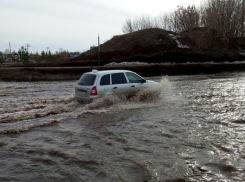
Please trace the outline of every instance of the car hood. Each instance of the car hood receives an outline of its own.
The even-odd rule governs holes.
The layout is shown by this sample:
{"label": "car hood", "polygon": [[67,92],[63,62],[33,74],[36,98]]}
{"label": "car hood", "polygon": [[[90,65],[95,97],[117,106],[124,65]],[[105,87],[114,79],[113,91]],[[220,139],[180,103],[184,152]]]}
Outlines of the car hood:
{"label": "car hood", "polygon": [[154,84],[158,84],[160,83],[150,80],[146,80],[147,83]]}

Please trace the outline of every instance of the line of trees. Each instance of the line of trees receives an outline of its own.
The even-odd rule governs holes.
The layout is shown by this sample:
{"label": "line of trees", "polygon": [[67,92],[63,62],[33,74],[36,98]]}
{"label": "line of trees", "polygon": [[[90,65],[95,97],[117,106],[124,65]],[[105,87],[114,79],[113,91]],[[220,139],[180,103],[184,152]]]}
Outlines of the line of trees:
{"label": "line of trees", "polygon": [[144,29],[155,28],[159,28],[172,31],[177,32],[177,33],[191,30],[195,28],[205,28],[211,30],[213,34],[223,42],[229,42],[231,39],[244,36],[244,23],[245,17],[244,2],[245,0],[208,0],[199,7],[194,6],[196,5],[190,5],[187,7],[179,6],[173,13],[165,14],[160,14],[157,18],[152,18],[149,16],[143,15],[139,17],[131,18],[126,19],[125,23],[122,27],[122,31],[125,33],[129,33],[140,30]]}

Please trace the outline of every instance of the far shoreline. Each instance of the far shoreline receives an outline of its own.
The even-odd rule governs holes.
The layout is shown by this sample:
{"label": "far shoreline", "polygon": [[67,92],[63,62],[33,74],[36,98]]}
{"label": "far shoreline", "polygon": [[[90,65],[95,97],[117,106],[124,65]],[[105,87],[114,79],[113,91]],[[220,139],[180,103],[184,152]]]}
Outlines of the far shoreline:
{"label": "far shoreline", "polygon": [[91,71],[92,69],[103,70],[110,70],[114,69],[121,70],[130,70],[135,72],[145,77],[158,76],[163,76],[170,75],[168,76],[179,75],[188,75],[209,74],[213,74],[225,72],[245,72],[245,63],[241,62],[234,62],[218,63],[213,62],[209,63],[173,63],[137,65],[124,65],[102,66],[95,66],[57,67],[0,67],[0,81],[55,81],[76,80],[80,78],[83,73]]}

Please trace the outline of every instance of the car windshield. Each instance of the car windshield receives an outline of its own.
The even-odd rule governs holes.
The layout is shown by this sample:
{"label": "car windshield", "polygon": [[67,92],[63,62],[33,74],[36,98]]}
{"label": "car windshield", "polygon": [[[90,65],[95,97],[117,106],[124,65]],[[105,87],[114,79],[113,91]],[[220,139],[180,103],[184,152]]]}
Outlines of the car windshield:
{"label": "car windshield", "polygon": [[94,80],[95,82],[96,75],[92,74],[85,74],[79,79],[78,83],[79,85],[90,86],[94,85]]}
{"label": "car windshield", "polygon": [[135,74],[130,72],[126,72],[126,74],[130,83],[142,83],[142,78]]}

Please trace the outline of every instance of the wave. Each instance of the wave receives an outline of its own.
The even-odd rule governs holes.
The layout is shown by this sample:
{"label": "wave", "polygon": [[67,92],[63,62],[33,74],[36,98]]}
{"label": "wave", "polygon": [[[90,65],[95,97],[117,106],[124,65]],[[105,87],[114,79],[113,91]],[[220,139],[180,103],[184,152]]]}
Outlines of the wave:
{"label": "wave", "polygon": [[[0,133],[5,134],[25,132],[37,127],[50,125],[62,121],[71,119],[75,119],[82,115],[90,115],[103,113],[110,112],[118,112],[122,110],[134,109],[152,106],[156,104],[156,101],[161,101],[162,93],[167,89],[171,88],[171,84],[167,78],[163,78],[159,83],[159,85],[146,88],[139,91],[133,96],[121,95],[112,95],[103,97],[98,99],[91,103],[87,104],[79,104],[75,99],[74,95],[56,97],[46,98],[22,99],[21,101],[15,100],[8,102],[2,102],[2,106],[0,103]],[[30,90],[31,93],[34,90]],[[13,87],[14,89],[17,87]]]}

